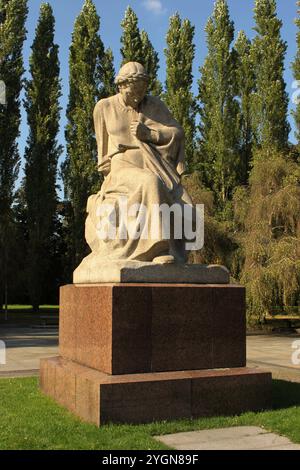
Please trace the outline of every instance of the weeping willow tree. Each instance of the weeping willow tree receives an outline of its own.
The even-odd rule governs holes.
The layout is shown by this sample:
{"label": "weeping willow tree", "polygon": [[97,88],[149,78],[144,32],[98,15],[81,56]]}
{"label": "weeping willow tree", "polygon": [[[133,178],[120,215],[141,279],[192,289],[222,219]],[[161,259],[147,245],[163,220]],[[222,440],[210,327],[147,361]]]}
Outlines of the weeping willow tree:
{"label": "weeping willow tree", "polygon": [[268,150],[262,151],[255,157],[250,179],[250,184],[248,189],[239,188],[234,197],[235,215],[237,223],[242,234],[240,239],[244,254],[244,264],[241,274],[241,281],[247,288],[248,316],[249,323],[263,321],[266,315],[280,309],[281,312],[288,312],[290,307],[299,305],[300,299],[300,179],[300,166],[288,156],[275,150]]}
{"label": "weeping willow tree", "polygon": [[189,262],[193,264],[221,264],[229,267],[233,277],[235,273],[234,265],[236,254],[238,247],[227,222],[216,220],[215,215],[216,210],[214,192],[204,187],[201,180],[201,173],[196,171],[189,175],[184,176],[182,182],[184,186],[187,190],[191,197],[194,205],[199,204],[203,204],[205,213],[204,230],[204,247],[198,251],[190,252],[189,257]]}

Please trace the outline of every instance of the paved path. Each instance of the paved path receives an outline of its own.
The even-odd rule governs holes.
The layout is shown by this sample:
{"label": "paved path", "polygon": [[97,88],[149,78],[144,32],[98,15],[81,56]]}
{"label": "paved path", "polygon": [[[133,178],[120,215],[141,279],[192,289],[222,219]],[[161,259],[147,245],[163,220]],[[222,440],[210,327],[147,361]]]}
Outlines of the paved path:
{"label": "paved path", "polygon": [[[300,364],[293,364],[292,358],[293,354],[300,363],[300,334],[294,334],[292,335],[271,335],[249,336],[247,338],[247,357],[248,365],[263,368],[272,372],[274,378],[293,381],[296,382],[300,382]],[[297,349],[293,348],[295,345]],[[295,342],[299,344],[297,346]]]}
{"label": "paved path", "polygon": [[[30,328],[0,328],[0,340],[4,341],[6,345],[6,365],[0,365],[0,376],[11,375],[31,375],[38,373],[40,357],[41,358],[54,356],[58,354],[58,333],[57,329]],[[300,382],[300,365],[294,365],[292,362],[292,354],[296,351],[291,347],[295,341],[300,341],[300,334],[296,335],[278,335],[248,336],[247,341],[247,348],[248,366],[254,366],[270,370],[275,378],[281,378]]]}
{"label": "paved path", "polygon": [[57,329],[29,328],[0,328],[0,340],[4,341],[6,346],[6,365],[0,364],[0,377],[11,376],[38,375],[40,359],[57,355],[58,351],[58,333]]}
{"label": "paved path", "polygon": [[300,445],[293,444],[289,439],[269,432],[259,427],[250,427],[245,426],[239,427],[188,432],[174,434],[156,437],[156,439],[174,449],[181,450],[268,450],[300,450]]}

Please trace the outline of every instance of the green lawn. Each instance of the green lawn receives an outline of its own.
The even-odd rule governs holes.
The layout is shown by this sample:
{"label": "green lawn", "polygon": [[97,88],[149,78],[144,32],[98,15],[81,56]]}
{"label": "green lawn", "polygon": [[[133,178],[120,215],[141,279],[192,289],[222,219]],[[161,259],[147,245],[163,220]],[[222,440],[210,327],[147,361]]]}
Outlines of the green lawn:
{"label": "green lawn", "polygon": [[103,426],[100,430],[95,426],[83,423],[68,412],[40,393],[36,378],[24,378],[20,379],[0,379],[0,449],[93,449],[114,450],[121,449],[125,450],[140,449],[146,450],[165,449],[167,448],[153,440],[152,436],[177,432],[240,425],[257,425],[286,436],[296,443],[300,443],[300,384],[291,383],[280,381],[274,381],[274,410],[260,413],[248,413],[238,417],[188,420],[166,423],[166,422],[140,426],[120,425]]}
{"label": "green lawn", "polygon": [[24,305],[12,304],[8,306],[7,319],[4,311],[2,311],[0,306],[0,323],[5,325],[12,324],[23,326],[35,324],[46,324],[44,323],[50,324],[54,322],[58,324],[59,306],[57,305],[41,305],[38,312],[33,309],[31,305]]}
{"label": "green lawn", "polygon": [[[27,305],[11,304],[12,305],[8,305],[8,311],[18,312],[22,313],[23,312],[32,312],[33,309],[31,305]],[[40,311],[43,312],[47,312],[58,311],[59,307],[58,305],[40,305]]]}

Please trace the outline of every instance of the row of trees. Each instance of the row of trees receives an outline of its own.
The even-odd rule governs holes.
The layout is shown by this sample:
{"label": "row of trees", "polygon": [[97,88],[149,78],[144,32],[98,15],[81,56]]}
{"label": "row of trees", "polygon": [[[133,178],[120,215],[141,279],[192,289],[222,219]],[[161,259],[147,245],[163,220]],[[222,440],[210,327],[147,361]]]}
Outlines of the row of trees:
{"label": "row of trees", "polygon": [[21,117],[21,110],[20,95],[23,83],[22,78],[24,71],[22,51],[24,41],[26,37],[25,23],[28,11],[26,0],[0,0],[0,78],[6,85],[6,104],[0,104],[0,272],[1,298],[0,303],[7,300],[8,294],[8,282],[16,268],[14,264],[15,258],[11,255],[16,247],[14,243],[16,227],[13,206],[15,199],[15,183],[19,172],[20,158],[17,142]]}
{"label": "row of trees", "polygon": [[[123,63],[134,60],[143,63],[150,76],[150,93],[161,97],[184,128],[186,136],[187,174],[184,182],[197,202],[206,202],[206,248],[193,256],[194,260],[205,262],[222,262],[229,265],[234,275],[249,287],[249,312],[261,316],[274,305],[285,306],[299,302],[300,282],[299,245],[299,147],[289,144],[288,99],[283,74],[287,46],[281,37],[282,22],[277,17],[275,0],[255,0],[254,18],[256,34],[252,42],[242,30],[235,39],[235,31],[226,0],[216,0],[213,12],[206,25],[207,56],[200,70],[198,97],[193,95],[194,27],[188,19],[182,20],[177,12],[171,19],[166,39],[166,78],[164,86],[158,81],[159,58],[146,32],[139,29],[138,18],[129,6],[122,22],[121,53]],[[25,106],[28,118],[29,134],[25,155],[25,178],[16,195],[14,189],[20,159],[17,148],[20,120],[20,95],[23,74],[22,47],[26,34],[24,26],[27,14],[27,0],[0,0],[0,78],[5,81],[8,91],[7,106],[0,106],[0,228],[2,292],[7,292],[9,279],[14,278],[13,287],[26,282],[31,301],[35,306],[54,295],[59,284],[68,280],[74,268],[86,254],[84,239],[85,208],[88,195],[100,188],[101,182],[96,166],[97,152],[92,119],[93,109],[97,100],[115,93],[113,55],[111,49],[105,49],[99,33],[100,19],[92,0],[86,0],[75,23],[70,50],[70,87],[65,136],[67,154],[61,170],[65,191],[64,204],[57,201],[57,186],[58,159],[63,150],[57,143],[60,114],[59,100],[61,93],[59,74],[58,46],[54,42],[55,22],[50,4],[42,4],[30,61],[30,79],[25,82]],[[295,80],[300,79],[300,32],[297,38],[298,52],[293,65]],[[293,113],[300,138],[300,104]],[[16,276],[18,269],[23,275]]]}
{"label": "row of trees", "polygon": [[[206,26],[208,55],[202,68],[199,87],[201,123],[200,128],[199,154],[196,161],[199,166],[202,191],[198,195],[199,201],[207,196],[207,189],[212,190],[214,203],[212,213],[217,215],[217,220],[209,220],[207,244],[206,249],[200,255],[200,260],[215,261],[216,255],[231,268],[231,272],[247,286],[249,319],[256,321],[277,310],[289,311],[289,307],[299,305],[300,297],[300,186],[299,144],[293,147],[288,140],[290,129],[288,121],[288,97],[284,80],[284,66],[287,44],[282,40],[281,33],[282,22],[277,17],[275,0],[256,0],[254,14],[256,35],[251,43],[243,31],[239,33],[234,44],[234,26],[230,18],[226,1],[216,1],[214,12]],[[300,33],[297,38],[298,52],[293,65],[295,79],[299,81],[300,73],[299,60]],[[294,114],[299,137],[299,103]]]}

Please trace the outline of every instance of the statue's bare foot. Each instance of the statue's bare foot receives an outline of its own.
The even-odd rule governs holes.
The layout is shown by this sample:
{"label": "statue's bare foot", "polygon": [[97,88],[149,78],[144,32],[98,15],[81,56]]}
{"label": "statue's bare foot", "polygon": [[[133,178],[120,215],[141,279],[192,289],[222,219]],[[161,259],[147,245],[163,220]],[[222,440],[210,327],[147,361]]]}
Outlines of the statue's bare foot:
{"label": "statue's bare foot", "polygon": [[174,256],[170,255],[162,255],[164,256],[159,256],[154,258],[153,261],[153,263],[158,264],[174,264],[175,262],[175,260]]}

